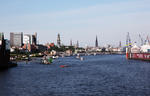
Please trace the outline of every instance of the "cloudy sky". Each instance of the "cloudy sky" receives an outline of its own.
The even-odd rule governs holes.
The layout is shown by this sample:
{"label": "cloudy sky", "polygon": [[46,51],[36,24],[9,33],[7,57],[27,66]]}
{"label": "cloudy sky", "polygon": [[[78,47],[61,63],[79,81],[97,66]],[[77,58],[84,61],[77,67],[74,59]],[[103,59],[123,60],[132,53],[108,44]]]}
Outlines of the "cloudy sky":
{"label": "cloudy sky", "polygon": [[75,44],[78,39],[81,46],[89,45],[90,46],[94,46],[95,39],[96,35],[98,36],[99,46],[103,46],[107,44],[118,45],[120,40],[125,46],[126,36],[127,32],[130,32],[130,35],[133,42],[136,41],[138,42],[139,38],[138,35],[141,34],[146,39],[146,35],[150,35],[150,0],[0,0],[0,32],[4,32],[5,37],[9,39],[9,32],[21,32],[33,34],[34,32],[38,32],[39,43],[56,42],[57,34],[60,33],[61,39],[63,44],[69,44],[71,38]]}

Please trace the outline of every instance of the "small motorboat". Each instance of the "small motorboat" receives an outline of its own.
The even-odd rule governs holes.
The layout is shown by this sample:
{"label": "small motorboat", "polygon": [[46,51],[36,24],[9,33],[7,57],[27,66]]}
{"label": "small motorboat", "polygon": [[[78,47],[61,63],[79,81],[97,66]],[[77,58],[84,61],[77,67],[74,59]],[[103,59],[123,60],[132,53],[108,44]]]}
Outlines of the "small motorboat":
{"label": "small motorboat", "polygon": [[43,64],[51,64],[53,60],[52,57],[48,56],[43,56],[42,61]]}
{"label": "small motorboat", "polygon": [[67,65],[60,65],[61,68],[70,67]]}
{"label": "small motorboat", "polygon": [[83,61],[85,59],[82,57],[80,57],[80,60]]}

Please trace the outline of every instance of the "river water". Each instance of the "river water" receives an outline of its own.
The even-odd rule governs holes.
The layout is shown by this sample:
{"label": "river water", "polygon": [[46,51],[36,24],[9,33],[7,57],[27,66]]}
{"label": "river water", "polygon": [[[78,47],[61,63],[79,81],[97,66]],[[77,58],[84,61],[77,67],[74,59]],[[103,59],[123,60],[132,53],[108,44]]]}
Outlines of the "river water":
{"label": "river water", "polygon": [[[84,56],[84,60],[82,61],[79,60],[74,57],[67,57],[56,59],[55,59],[51,65],[44,65],[40,63],[40,58],[35,58],[27,64],[24,62],[18,62],[18,67],[11,68],[7,70],[0,72],[0,96],[150,96],[150,62],[141,61],[133,60],[126,60],[124,55],[99,55],[95,56]],[[61,69],[60,65],[68,65],[68,67],[62,68]]]}

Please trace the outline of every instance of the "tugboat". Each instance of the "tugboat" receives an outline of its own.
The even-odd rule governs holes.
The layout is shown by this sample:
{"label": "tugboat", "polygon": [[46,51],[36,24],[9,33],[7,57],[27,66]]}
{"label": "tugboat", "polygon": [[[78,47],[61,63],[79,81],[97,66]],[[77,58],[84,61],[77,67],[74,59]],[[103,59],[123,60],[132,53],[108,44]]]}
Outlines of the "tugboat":
{"label": "tugboat", "polygon": [[52,57],[44,55],[42,59],[42,63],[45,64],[51,64],[53,60]]}
{"label": "tugboat", "polygon": [[80,54],[77,54],[76,58],[79,59],[80,58]]}

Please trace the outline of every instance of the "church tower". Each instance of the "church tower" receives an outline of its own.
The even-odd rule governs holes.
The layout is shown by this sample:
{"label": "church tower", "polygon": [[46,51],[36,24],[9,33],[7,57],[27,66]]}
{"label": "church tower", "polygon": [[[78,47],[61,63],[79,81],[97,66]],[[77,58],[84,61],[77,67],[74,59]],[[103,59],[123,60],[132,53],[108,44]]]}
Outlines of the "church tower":
{"label": "church tower", "polygon": [[70,46],[72,46],[72,40],[70,40]]}
{"label": "church tower", "polygon": [[78,49],[79,46],[79,41],[77,39],[77,44],[76,45]]}
{"label": "church tower", "polygon": [[60,34],[58,34],[57,39],[57,46],[60,47],[61,45]]}
{"label": "church tower", "polygon": [[98,47],[98,40],[96,35],[95,47]]}

